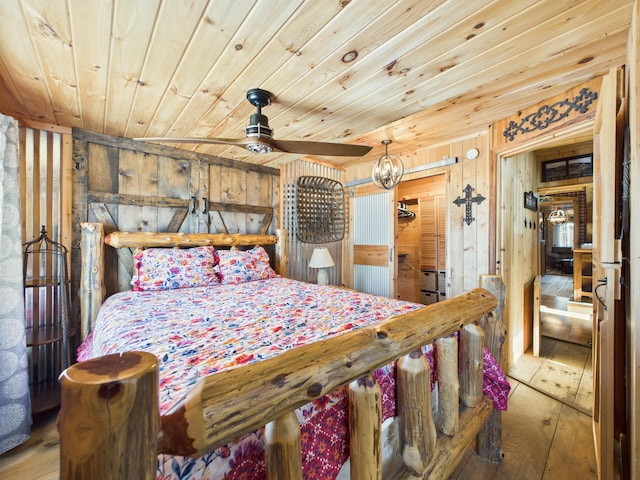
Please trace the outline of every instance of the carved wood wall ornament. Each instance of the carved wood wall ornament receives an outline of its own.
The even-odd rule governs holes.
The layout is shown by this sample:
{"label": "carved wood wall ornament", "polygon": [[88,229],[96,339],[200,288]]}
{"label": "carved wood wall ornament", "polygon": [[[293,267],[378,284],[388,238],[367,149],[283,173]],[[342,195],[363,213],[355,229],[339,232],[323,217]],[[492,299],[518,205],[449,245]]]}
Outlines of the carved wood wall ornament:
{"label": "carved wood wall ornament", "polygon": [[556,102],[550,105],[543,105],[535,112],[529,114],[522,118],[518,124],[512,120],[502,134],[510,141],[513,141],[518,133],[529,133],[538,130],[543,130],[553,123],[563,120],[574,110],[582,114],[586,113],[591,105],[597,98],[597,93],[587,88],[582,88],[577,96],[575,96],[572,100],[568,99]]}
{"label": "carved wood wall ornament", "polygon": [[459,196],[452,202],[458,206],[465,204],[465,216],[464,220],[468,226],[476,219],[472,215],[471,207],[472,203],[477,203],[479,204],[486,199],[485,197],[480,194],[472,198],[472,192],[476,190],[469,184],[462,191],[466,193],[464,199]]}

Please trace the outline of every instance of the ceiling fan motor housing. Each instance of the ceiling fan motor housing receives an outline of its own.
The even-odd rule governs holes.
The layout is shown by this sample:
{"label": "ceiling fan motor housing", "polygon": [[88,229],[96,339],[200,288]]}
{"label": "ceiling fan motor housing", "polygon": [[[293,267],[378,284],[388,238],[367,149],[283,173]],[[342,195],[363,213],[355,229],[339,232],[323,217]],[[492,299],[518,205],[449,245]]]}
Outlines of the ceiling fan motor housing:
{"label": "ceiling fan motor housing", "polygon": [[245,127],[245,135],[248,137],[265,137],[272,138],[273,131],[268,124],[268,118],[260,113],[253,113],[250,118],[250,124]]}

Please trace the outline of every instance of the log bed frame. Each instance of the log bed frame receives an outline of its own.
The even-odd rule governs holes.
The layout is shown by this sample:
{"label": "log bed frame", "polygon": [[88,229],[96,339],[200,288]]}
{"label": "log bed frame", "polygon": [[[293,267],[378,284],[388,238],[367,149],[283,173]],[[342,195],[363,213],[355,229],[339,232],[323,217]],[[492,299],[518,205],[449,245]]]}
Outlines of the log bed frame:
{"label": "log bed frame", "polygon": [[[158,364],[154,355],[142,351],[106,356],[76,364],[61,373],[62,399],[58,422],[60,437],[60,479],[155,478],[157,453],[197,456],[221,446],[243,434],[265,426],[267,479],[302,480],[300,430],[294,409],[345,385],[349,385],[350,473],[351,479],[382,479],[381,391],[370,372],[397,359],[398,454],[385,478],[447,478],[474,439],[479,455],[497,462],[502,458],[500,414],[482,392],[482,352],[484,339],[499,363],[504,335],[502,320],[503,287],[499,275],[480,275],[481,286],[456,297],[388,320],[293,350],[266,360],[201,378],[182,402],[165,415],[159,416],[158,389]],[[81,321],[83,338],[88,334],[104,296],[102,263],[104,243],[118,247],[276,244],[276,271],[285,272],[286,256],[283,232],[273,235],[111,233],[105,240],[102,224],[86,223],[82,225]],[[418,348],[436,342],[439,388],[437,422],[432,415],[428,365]],[[460,351],[452,334],[460,330]]]}

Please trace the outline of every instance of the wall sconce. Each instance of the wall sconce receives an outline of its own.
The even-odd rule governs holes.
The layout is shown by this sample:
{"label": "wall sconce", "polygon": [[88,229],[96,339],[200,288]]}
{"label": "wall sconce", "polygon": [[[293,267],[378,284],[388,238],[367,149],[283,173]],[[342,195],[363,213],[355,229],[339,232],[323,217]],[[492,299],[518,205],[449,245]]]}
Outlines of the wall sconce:
{"label": "wall sconce", "polygon": [[377,187],[389,190],[394,188],[400,181],[404,172],[404,166],[402,161],[397,155],[388,155],[388,145],[393,142],[391,140],[387,139],[380,142],[385,145],[385,154],[378,159],[372,170],[372,181]]}
{"label": "wall sconce", "polygon": [[326,246],[321,248],[314,248],[309,264],[310,268],[318,269],[317,276],[317,285],[328,285],[328,273],[327,268],[333,267],[335,264]]}

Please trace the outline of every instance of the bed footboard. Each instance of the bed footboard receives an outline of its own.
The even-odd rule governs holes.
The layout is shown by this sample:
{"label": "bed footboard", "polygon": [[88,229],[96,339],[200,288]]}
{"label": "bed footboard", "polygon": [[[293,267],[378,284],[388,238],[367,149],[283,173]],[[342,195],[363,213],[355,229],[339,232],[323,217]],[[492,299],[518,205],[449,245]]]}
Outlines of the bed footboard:
{"label": "bed footboard", "polygon": [[[401,426],[401,453],[405,465],[395,478],[445,478],[455,466],[454,462],[485,423],[492,410],[490,400],[483,398],[473,406],[460,408],[458,401],[458,375],[458,355],[457,342],[450,341],[451,335],[473,322],[482,323],[498,306],[495,296],[483,289],[478,288],[451,299],[369,326],[286,352],[276,357],[201,378],[185,399],[170,412],[159,417],[156,389],[149,387],[157,373],[157,363],[140,352],[108,356],[71,366],[62,376],[63,394],[59,425],[61,436],[61,478],[111,478],[126,465],[127,471],[123,478],[155,478],[155,453],[196,456],[221,446],[245,433],[266,425],[266,461],[269,479],[302,479],[299,428],[294,409],[345,385],[350,385],[351,479],[382,478],[380,391],[370,372],[399,358],[398,414]],[[437,419],[432,418],[429,390],[424,381],[430,377],[429,366],[417,349],[436,341],[448,345],[440,361],[439,384],[449,392],[450,401],[441,398]],[[465,346],[463,341],[462,369],[476,370],[483,347],[476,344]],[[466,370],[463,397],[478,399],[478,375]],[[465,341],[481,342],[484,335],[473,335]],[[436,428],[442,432],[436,440]]]}

